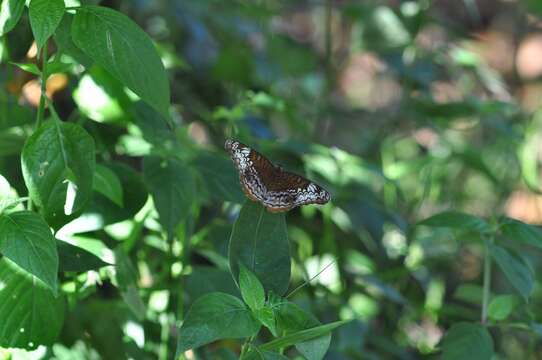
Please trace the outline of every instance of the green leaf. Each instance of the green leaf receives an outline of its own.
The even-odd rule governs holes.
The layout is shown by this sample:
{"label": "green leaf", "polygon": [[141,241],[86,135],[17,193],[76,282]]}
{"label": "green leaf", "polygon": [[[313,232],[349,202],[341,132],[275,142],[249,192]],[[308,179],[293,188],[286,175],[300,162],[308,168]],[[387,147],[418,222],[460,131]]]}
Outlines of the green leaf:
{"label": "green leaf", "polygon": [[146,311],[145,305],[139,293],[137,285],[138,274],[128,254],[123,250],[121,246],[118,246],[115,250],[116,268],[116,278],[118,286],[121,291],[121,295],[123,299],[138,320],[142,321],[145,317]]}
{"label": "green leaf", "polygon": [[260,346],[261,349],[266,350],[276,350],[294,345],[303,342],[328,334],[336,328],[350,321],[348,320],[343,320],[315,327],[309,329],[296,332],[287,335],[277,339],[271,341]]}
{"label": "green leaf", "polygon": [[58,251],[59,261],[59,271],[84,272],[91,270],[95,270],[105,266],[112,265],[103,261],[92,253],[79,247],[66,242],[65,241],[57,240],[56,242]]}
{"label": "green leaf", "polygon": [[193,162],[194,167],[197,169],[204,187],[210,198],[219,201],[228,201],[236,203],[243,203],[246,199],[239,184],[239,177],[238,173],[235,169],[232,161],[225,156],[221,156],[212,152],[202,151],[198,153]]}
{"label": "green leaf", "polygon": [[107,165],[116,175],[119,179],[123,190],[123,200],[124,206],[121,207],[99,193],[95,193],[89,206],[86,212],[94,214],[99,214],[104,225],[115,223],[124,220],[132,218],[144,205],[148,197],[147,190],[140,174],[127,165],[122,163],[114,162]]}
{"label": "green leaf", "polygon": [[123,205],[123,196],[122,187],[119,179],[115,173],[111,170],[103,165],[97,164],[94,172],[93,189],[99,192],[119,206],[122,207]]}
{"label": "green leaf", "polygon": [[468,214],[454,211],[446,211],[430,217],[419,222],[418,225],[423,225],[433,227],[444,227],[461,229],[470,231],[483,232],[488,232],[490,229],[489,225],[482,219]]}
{"label": "green leaf", "polygon": [[289,358],[283,355],[282,355],[277,352],[267,351],[254,346],[252,346],[250,350],[240,359],[243,360],[286,360]]}
{"label": "green leaf", "polygon": [[[90,199],[92,192],[93,176],[95,165],[95,151],[93,138],[81,127],[75,124],[61,122],[57,118],[44,123],[33,135],[28,138],[23,149],[21,160],[24,179],[31,198],[41,209],[45,219],[53,228],[57,229],[81,213]],[[75,189],[75,199],[71,198]]]}
{"label": "green leaf", "polygon": [[97,6],[86,6],[78,8],[72,26],[72,38],[75,44],[93,60],[109,72],[163,115],[169,117],[168,112],[170,97],[168,78],[161,60],[151,40],[145,32],[129,18],[121,13],[109,8]]}
{"label": "green leaf", "polygon": [[209,293],[216,292],[221,292],[236,296],[240,296],[239,290],[236,285],[229,272],[227,271],[208,266],[193,266],[192,272],[188,275],[185,275],[186,281],[185,285],[186,291],[190,298],[191,302]]}
{"label": "green leaf", "polygon": [[60,23],[65,9],[64,0],[31,0],[29,7],[29,17],[32,30],[38,49],[38,54],[45,43],[53,34]]}
{"label": "green leaf", "polygon": [[241,263],[239,265],[239,284],[242,296],[245,302],[251,310],[255,311],[262,308],[265,302],[265,293],[262,285],[256,276]]}
{"label": "green leaf", "polygon": [[283,213],[268,213],[260,203],[247,201],[241,210],[238,218],[233,227],[229,244],[229,255],[230,267],[234,279],[238,279],[239,271],[238,263],[243,263],[248,269],[254,273],[263,285],[266,292],[271,291],[282,296],[286,291],[289,284],[291,266],[289,244],[285,218]]}
{"label": "green leaf", "polygon": [[177,353],[176,358],[185,351],[211,342],[219,339],[232,338],[243,338],[252,336],[257,333],[260,327],[259,323],[252,315],[241,300],[233,296],[218,292],[205,295],[194,302],[187,314],[179,331],[179,338],[177,346]]}
{"label": "green leaf", "polygon": [[490,319],[497,321],[501,321],[506,319],[512,312],[519,302],[517,296],[510,294],[505,295],[500,295],[493,298],[490,303],[488,309],[488,314]]}
{"label": "green leaf", "polygon": [[144,139],[155,146],[160,147],[171,148],[176,141],[175,133],[169,128],[166,118],[152,107],[141,101],[137,101],[134,105],[134,121],[141,131]]}
{"label": "green leaf", "polygon": [[0,15],[0,36],[3,36],[7,33],[13,29],[18,22],[22,14],[25,5],[25,1],[17,0],[1,0]]}
{"label": "green leaf", "polygon": [[47,65],[46,70],[46,76],[48,77],[53,74],[60,73],[64,73],[68,72],[72,69],[73,65],[72,63],[65,63],[59,60],[54,59],[56,60],[51,62],[50,61]]}
{"label": "green leaf", "polygon": [[[277,304],[273,306],[275,315],[278,332],[286,334],[319,326],[322,324],[312,315],[294,303],[282,299]],[[324,335],[307,341],[301,342],[296,344],[296,348],[309,360],[318,360],[324,357],[329,347],[331,339],[331,334]]]}
{"label": "green leaf", "polygon": [[479,324],[467,323],[455,323],[444,337],[442,345],[442,360],[469,360],[473,359],[482,360],[490,360],[493,355],[493,341],[489,333],[485,327]]}
{"label": "green leaf", "polygon": [[154,202],[160,218],[160,222],[168,233],[172,235],[176,228],[187,216],[194,200],[195,186],[191,169],[178,159],[163,159],[158,157],[150,156],[144,158],[143,167],[144,179],[153,197]]}
{"label": "green leaf", "polygon": [[[32,112],[28,107],[23,106],[19,105],[16,98],[10,96],[8,97],[0,94],[0,130],[32,123],[34,119]],[[2,143],[4,139],[0,139],[0,143]]]}
{"label": "green leaf", "polygon": [[38,214],[28,211],[20,211],[12,213],[0,215],[0,253],[26,271],[40,279],[52,289],[55,294],[57,290],[57,276],[59,264],[55,238],[54,238],[48,225]]}
{"label": "green leaf", "polygon": [[542,249],[542,231],[537,227],[532,225],[526,224],[520,221],[513,219],[507,218],[503,219],[501,225],[501,230],[505,236],[509,237],[512,241],[519,241],[529,245],[537,247]]}
{"label": "green leaf", "polygon": [[10,62],[10,64],[11,64],[18,67],[24,71],[40,76],[41,75],[41,71],[37,66],[35,63],[20,63]]}
{"label": "green leaf", "polygon": [[501,246],[489,244],[489,247],[491,255],[505,275],[511,284],[527,302],[533,290],[534,276],[530,267],[525,263],[523,259]]}
{"label": "green leaf", "polygon": [[269,329],[273,336],[277,337],[277,330],[275,316],[272,307],[268,306],[264,306],[264,307],[259,309],[255,311],[253,311],[254,316],[260,321],[260,323]]}
{"label": "green leaf", "polygon": [[80,49],[75,45],[72,39],[71,30],[73,20],[75,16],[66,12],[56,30],[54,35],[54,39],[59,48],[59,51],[68,55],[76,61],[83,66],[88,69],[92,66],[93,60],[88,56]]}
{"label": "green leaf", "polygon": [[55,298],[49,289],[39,280],[23,271],[8,260],[4,258],[0,260],[0,284],[2,284],[0,300],[0,319],[2,319],[2,326],[0,326],[0,346],[5,348],[16,347],[32,350],[41,345],[52,345],[60,332],[64,321],[64,299],[60,296]]}

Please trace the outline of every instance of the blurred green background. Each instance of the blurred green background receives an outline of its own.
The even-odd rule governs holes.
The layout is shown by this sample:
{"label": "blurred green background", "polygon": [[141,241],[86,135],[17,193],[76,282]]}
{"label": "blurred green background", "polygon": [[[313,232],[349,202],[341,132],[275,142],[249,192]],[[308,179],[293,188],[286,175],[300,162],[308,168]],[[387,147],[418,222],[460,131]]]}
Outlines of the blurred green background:
{"label": "blurred green background", "polygon": [[[111,7],[135,20],[155,42],[169,75],[173,133],[155,126],[148,118],[155,116],[115,79],[97,65],[85,68],[85,59],[66,52],[72,67],[49,78],[46,89],[62,119],[82,125],[96,141],[97,162],[105,164],[120,177],[125,202],[122,208],[97,192],[85,214],[63,228],[56,237],[76,244],[109,261],[115,252],[117,267],[68,275],[60,279],[68,300],[63,328],[54,346],[30,352],[0,349],[0,358],[115,359],[172,358],[177,335],[175,326],[194,299],[210,291],[238,292],[227,270],[227,242],[243,198],[236,175],[222,148],[224,139],[234,137],[254,147],[285,169],[306,175],[332,193],[332,202],[322,207],[306,206],[286,214],[293,262],[291,289],[309,279],[334,260],[333,265],[291,298],[323,322],[352,318],[357,319],[335,331],[327,359],[403,359],[434,358],[445,331],[455,322],[479,322],[484,246],[471,233],[443,228],[413,227],[415,223],[440,211],[455,209],[494,221],[503,215],[536,225],[542,223],[542,187],[539,181],[540,143],[542,136],[542,3],[536,0],[378,1],[319,0],[311,1],[112,0],[80,2]],[[19,164],[21,149],[31,130],[40,95],[39,80],[8,62],[36,62],[36,51],[26,13],[13,31],[0,38],[0,193],[27,194]],[[185,161],[196,179],[194,200],[174,239],[167,239],[144,182],[142,155],[174,153]],[[538,278],[529,304],[517,299],[501,327],[497,317],[490,329],[498,359],[542,359],[542,292]],[[240,349],[236,341],[222,341],[185,355],[189,358],[229,358]],[[537,275],[542,265],[540,250],[509,242]],[[491,292],[495,294],[514,294],[513,285],[494,267]],[[56,33],[55,43],[62,43],[62,31]]]}

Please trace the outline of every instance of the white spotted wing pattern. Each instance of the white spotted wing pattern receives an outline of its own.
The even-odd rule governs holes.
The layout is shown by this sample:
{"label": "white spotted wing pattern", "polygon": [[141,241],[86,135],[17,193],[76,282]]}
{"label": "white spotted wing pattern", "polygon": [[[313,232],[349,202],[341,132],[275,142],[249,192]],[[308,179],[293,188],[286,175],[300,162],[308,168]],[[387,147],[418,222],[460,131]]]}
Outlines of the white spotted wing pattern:
{"label": "white spotted wing pattern", "polygon": [[247,146],[237,141],[229,139],[225,143],[225,148],[229,153],[239,173],[241,186],[247,197],[253,201],[257,201],[263,204],[269,212],[284,212],[301,205],[312,204],[326,204],[330,199],[330,195],[325,189],[301,176],[285,171],[279,166],[273,164],[261,154]]}

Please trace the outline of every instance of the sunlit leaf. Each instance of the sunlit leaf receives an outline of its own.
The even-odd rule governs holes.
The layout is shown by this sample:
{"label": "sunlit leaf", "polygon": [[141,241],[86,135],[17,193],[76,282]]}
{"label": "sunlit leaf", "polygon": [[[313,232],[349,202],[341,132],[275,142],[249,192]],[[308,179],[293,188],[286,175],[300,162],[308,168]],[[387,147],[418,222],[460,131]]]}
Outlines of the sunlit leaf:
{"label": "sunlit leaf", "polygon": [[4,0],[1,2],[0,13],[0,36],[4,35],[13,29],[18,22],[23,12],[25,6],[25,2],[20,0]]}
{"label": "sunlit leaf", "polygon": [[38,53],[48,39],[55,31],[63,16],[65,7],[64,0],[31,0],[29,7],[29,14],[32,31],[38,47]]}

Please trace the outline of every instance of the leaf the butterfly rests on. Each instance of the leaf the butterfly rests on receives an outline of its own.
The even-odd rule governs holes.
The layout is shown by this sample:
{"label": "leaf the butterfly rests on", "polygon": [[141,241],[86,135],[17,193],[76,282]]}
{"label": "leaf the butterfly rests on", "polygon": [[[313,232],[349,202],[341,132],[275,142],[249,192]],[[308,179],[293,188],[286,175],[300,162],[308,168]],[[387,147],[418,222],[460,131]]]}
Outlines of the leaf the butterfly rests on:
{"label": "leaf the butterfly rests on", "polygon": [[229,139],[225,143],[225,148],[230,154],[239,173],[241,186],[247,197],[253,201],[257,201],[263,204],[269,212],[280,212],[287,211],[297,206],[309,204],[326,204],[330,199],[330,195],[325,189],[301,176],[285,171],[279,166],[273,164],[261,154],[247,146],[237,141]]}

